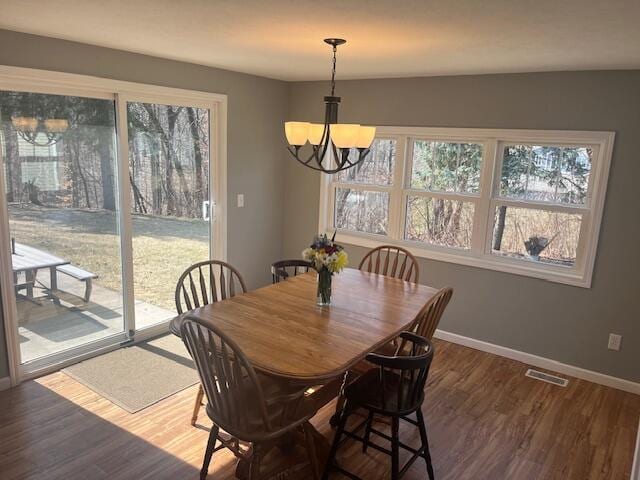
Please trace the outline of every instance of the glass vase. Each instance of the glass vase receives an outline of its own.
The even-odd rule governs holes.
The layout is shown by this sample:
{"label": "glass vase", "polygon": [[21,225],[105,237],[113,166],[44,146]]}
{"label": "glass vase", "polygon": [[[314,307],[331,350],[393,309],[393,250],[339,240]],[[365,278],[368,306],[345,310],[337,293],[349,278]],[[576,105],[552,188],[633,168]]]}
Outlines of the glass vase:
{"label": "glass vase", "polygon": [[322,306],[326,306],[330,305],[331,301],[331,292],[332,274],[328,269],[323,269],[318,272],[317,297],[317,305]]}

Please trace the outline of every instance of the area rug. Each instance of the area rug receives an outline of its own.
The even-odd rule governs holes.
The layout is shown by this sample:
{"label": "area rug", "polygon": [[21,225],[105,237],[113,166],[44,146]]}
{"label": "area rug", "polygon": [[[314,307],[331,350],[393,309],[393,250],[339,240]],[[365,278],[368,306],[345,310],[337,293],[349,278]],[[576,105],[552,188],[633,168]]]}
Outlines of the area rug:
{"label": "area rug", "polygon": [[122,348],[106,354],[87,360],[64,369],[63,372],[130,413],[135,413],[197,383],[199,379],[192,360],[180,339],[173,335],[167,335],[129,347]]}

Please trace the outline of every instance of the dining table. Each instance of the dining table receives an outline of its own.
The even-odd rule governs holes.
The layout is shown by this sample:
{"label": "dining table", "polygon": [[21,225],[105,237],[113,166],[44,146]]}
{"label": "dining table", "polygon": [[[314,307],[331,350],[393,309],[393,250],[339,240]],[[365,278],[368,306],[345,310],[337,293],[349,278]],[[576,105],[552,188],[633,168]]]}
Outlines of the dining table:
{"label": "dining table", "polygon": [[[298,386],[340,385],[348,371],[372,352],[395,339],[403,331],[411,328],[419,311],[438,292],[435,288],[373,273],[348,268],[333,276],[331,304],[327,306],[316,305],[317,276],[315,272],[304,273],[285,280],[188,311],[174,318],[170,324],[170,331],[179,337],[181,324],[186,315],[196,316],[205,324],[215,325],[236,342],[258,372]],[[323,466],[328,450],[328,441],[315,430],[317,463]],[[318,388],[317,410],[334,399],[340,388]],[[289,466],[292,472],[302,470]]]}

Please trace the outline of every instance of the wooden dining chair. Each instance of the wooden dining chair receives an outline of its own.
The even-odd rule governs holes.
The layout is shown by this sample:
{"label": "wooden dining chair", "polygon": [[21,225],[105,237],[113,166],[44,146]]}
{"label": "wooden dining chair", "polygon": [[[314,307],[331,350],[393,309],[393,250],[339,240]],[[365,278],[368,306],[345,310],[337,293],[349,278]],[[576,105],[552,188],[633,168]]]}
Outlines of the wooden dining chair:
{"label": "wooden dining chair", "polygon": [[[183,272],[177,283],[175,291],[175,301],[177,312],[181,314],[189,310],[232,297],[238,293],[246,293],[247,289],[244,281],[238,270],[226,262],[215,260],[207,260],[192,265]],[[195,425],[200,408],[203,404],[204,391],[201,384],[198,390],[191,420],[191,425]]]}
{"label": "wooden dining chair", "polygon": [[[376,354],[369,354],[366,360],[376,367],[347,387],[345,392],[346,400],[332,444],[322,478],[326,480],[331,470],[337,470],[351,478],[359,478],[335,464],[335,457],[343,435],[362,442],[364,454],[369,447],[390,455],[392,460],[391,476],[392,480],[399,479],[418,458],[424,458],[429,479],[434,480],[434,473],[429,448],[426,428],[421,407],[424,400],[426,383],[434,352],[432,344],[425,338],[410,332],[403,332],[400,336],[401,340],[410,347],[406,353],[400,356],[387,356]],[[399,423],[401,419],[418,427],[422,445],[417,449],[409,446],[399,440]],[[348,418],[357,409],[364,409],[368,411],[367,419],[351,431],[346,431],[345,426]],[[391,436],[373,428],[374,415],[382,416],[391,419]],[[413,454],[404,466],[400,469],[399,456],[400,447]],[[371,433],[391,442],[391,450],[371,441]],[[366,429],[363,436],[357,434],[362,428]],[[416,414],[416,420],[409,418],[411,414]]]}
{"label": "wooden dining chair", "polygon": [[[450,287],[446,287],[441,289],[421,308],[409,330],[414,333],[431,341],[444,312],[452,297],[454,290]],[[347,373],[344,380],[344,386],[348,385],[373,368],[373,365],[365,359],[353,366]],[[376,354],[387,355],[400,355],[406,348],[406,343],[400,338],[384,345],[375,351]],[[338,422],[339,414],[343,410],[345,401],[344,393],[342,392],[338,397],[335,412],[330,421],[332,426],[336,426]]]}
{"label": "wooden dining chair", "polygon": [[290,259],[288,260],[283,260],[275,262],[271,265],[272,283],[278,283],[282,280],[285,280],[291,276],[295,276],[301,273],[305,273],[314,268],[311,263],[300,259]]}
{"label": "wooden dining chair", "polygon": [[[314,404],[306,405],[303,389],[279,391],[279,383],[266,381],[264,376],[258,376],[251,363],[235,342],[214,325],[208,323],[193,315],[187,315],[181,323],[180,331],[182,340],[194,361],[208,400],[206,411],[213,423],[206,449],[200,479],[206,478],[213,453],[225,447],[229,449],[239,458],[249,464],[249,480],[259,479],[261,460],[278,442],[284,435],[297,433],[305,444],[314,473],[314,478],[318,478],[319,474],[309,420],[315,413]],[[220,435],[221,428],[227,435]]]}
{"label": "wooden dining chair", "polygon": [[417,283],[419,282],[419,268],[416,258],[407,250],[401,247],[389,245],[384,245],[375,248],[368,252],[359,264],[359,269],[367,272],[380,274]]}

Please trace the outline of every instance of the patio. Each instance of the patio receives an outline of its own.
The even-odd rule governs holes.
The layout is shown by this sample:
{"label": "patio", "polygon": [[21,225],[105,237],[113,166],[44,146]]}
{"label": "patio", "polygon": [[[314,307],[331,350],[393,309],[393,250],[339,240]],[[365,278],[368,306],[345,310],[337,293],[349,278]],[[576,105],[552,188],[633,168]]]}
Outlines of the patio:
{"label": "patio", "polygon": [[[18,297],[17,307],[20,320],[19,335],[22,361],[27,362],[116,334],[123,331],[123,310],[121,293],[99,285],[95,285],[89,302],[83,302],[84,284],[63,274],[58,274],[58,289],[54,294],[60,301],[59,305],[48,298],[44,290],[36,289],[35,299],[28,299],[23,296]],[[135,306],[136,325],[139,330],[171,319],[177,314],[173,311],[136,299]],[[37,284],[49,288],[49,273],[41,270],[37,276]]]}

